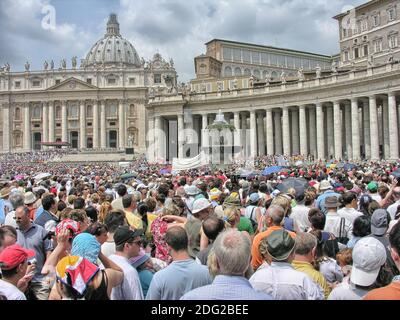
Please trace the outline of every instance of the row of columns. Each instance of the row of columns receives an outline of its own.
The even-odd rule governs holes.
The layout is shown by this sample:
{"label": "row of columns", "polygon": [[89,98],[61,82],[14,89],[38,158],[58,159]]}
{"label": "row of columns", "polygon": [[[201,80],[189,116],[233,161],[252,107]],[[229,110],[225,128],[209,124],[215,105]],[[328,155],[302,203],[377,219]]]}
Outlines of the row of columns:
{"label": "row of columns", "polygon": [[[380,159],[380,144],[383,144],[383,159],[399,159],[399,141],[398,116],[395,93],[391,91],[388,95],[382,96],[371,95],[367,98],[353,98],[349,100],[338,100],[331,102],[317,102],[313,105],[285,106],[279,109],[275,108],[268,108],[263,111],[258,110],[242,111],[233,112],[233,124],[236,128],[241,130],[234,134],[234,145],[242,146],[244,150],[249,149],[248,156],[283,154],[287,155],[300,154],[306,156],[311,155],[317,159],[324,159],[328,158],[361,160],[361,153],[360,146],[364,146],[363,152],[366,158],[376,160]],[[178,129],[178,157],[183,158],[184,131],[185,127],[183,115],[177,115]],[[163,130],[161,116],[156,116],[154,125],[157,130]],[[201,120],[202,130],[208,126],[208,114],[201,114]],[[157,140],[155,144],[159,156],[165,152],[165,146],[160,146],[161,141]],[[202,147],[207,147],[208,140],[205,136],[206,132],[203,130],[201,134]],[[381,112],[378,116],[377,98],[381,101]],[[229,113],[224,117],[228,122],[232,122],[228,117]]]}
{"label": "row of columns", "polygon": [[[94,101],[93,105],[93,149],[107,148],[106,119],[106,102],[103,100],[99,101]],[[49,102],[43,102],[42,117],[42,141],[47,142],[55,142],[55,104],[53,100]],[[23,108],[23,149],[27,151],[32,150],[32,135],[30,113],[30,103],[26,102]],[[11,117],[10,106],[6,104],[2,107],[3,117],[3,151],[11,151]],[[126,142],[126,109],[124,101],[120,100],[118,106],[118,115],[119,149],[125,148]],[[87,134],[86,129],[87,125],[86,120],[86,102],[83,100],[79,102],[79,129],[80,133],[79,148],[83,149],[87,147],[86,142]],[[61,102],[61,138],[63,142],[68,142],[68,129],[67,102],[65,100]]]}

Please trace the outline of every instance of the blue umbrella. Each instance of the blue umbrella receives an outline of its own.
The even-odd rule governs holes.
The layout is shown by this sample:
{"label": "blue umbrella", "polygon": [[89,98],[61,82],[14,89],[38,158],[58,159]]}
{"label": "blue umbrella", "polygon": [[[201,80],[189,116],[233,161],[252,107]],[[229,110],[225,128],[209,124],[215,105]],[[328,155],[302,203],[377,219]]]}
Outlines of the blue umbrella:
{"label": "blue umbrella", "polygon": [[262,173],[262,175],[266,176],[267,175],[268,175],[281,171],[283,167],[279,166],[273,166],[269,167],[266,167]]}
{"label": "blue umbrella", "polygon": [[343,167],[344,170],[349,171],[355,169],[353,168],[357,168],[357,165],[350,163],[345,163]]}
{"label": "blue umbrella", "polygon": [[391,176],[392,175],[397,179],[399,179],[400,177],[400,169],[396,169],[398,170],[391,172]]}

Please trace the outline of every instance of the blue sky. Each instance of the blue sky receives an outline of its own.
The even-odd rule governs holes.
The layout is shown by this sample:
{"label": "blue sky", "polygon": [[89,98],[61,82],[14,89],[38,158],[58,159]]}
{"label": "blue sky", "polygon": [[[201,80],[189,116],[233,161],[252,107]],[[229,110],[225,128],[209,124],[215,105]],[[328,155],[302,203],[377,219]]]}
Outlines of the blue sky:
{"label": "blue sky", "polygon": [[[174,59],[180,81],[187,81],[194,77],[193,57],[205,52],[204,43],[215,38],[262,44],[320,53],[329,55],[339,53],[337,22],[331,18],[350,5],[356,6],[366,1],[362,0],[206,0],[199,1],[175,0],[5,0],[0,0],[0,66],[9,61],[13,71],[21,70],[28,59],[32,70],[41,69],[44,61],[53,59],[57,68],[62,58],[66,58],[69,66],[72,57],[84,58],[93,44],[104,35],[106,22],[111,11],[117,13],[122,35],[131,41],[140,56],[148,60],[158,51],[166,60]],[[44,16],[41,11],[46,4],[54,6],[56,14],[56,30],[46,30],[40,25]]]}

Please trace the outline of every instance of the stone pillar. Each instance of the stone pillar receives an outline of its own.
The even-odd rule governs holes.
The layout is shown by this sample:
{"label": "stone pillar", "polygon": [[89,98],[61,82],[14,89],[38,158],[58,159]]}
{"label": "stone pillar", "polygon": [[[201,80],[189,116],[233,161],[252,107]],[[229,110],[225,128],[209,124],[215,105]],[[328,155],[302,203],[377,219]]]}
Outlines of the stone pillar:
{"label": "stone pillar", "polygon": [[291,154],[290,143],[290,139],[289,120],[289,109],[288,107],[284,107],[283,110],[282,124],[283,140],[283,150],[284,154],[290,156]]}
{"label": "stone pillar", "polygon": [[[234,112],[234,125],[236,130],[234,132],[234,146],[236,147],[240,147],[241,145],[241,138],[240,119],[240,113],[238,112]],[[204,117],[203,120],[203,127],[205,123],[204,122]],[[235,156],[237,155],[235,152]],[[206,120],[208,119],[206,118],[205,118]]]}
{"label": "stone pillar", "polygon": [[3,109],[3,150],[7,152],[10,152],[11,150],[10,139],[10,105],[7,103],[2,105]]}
{"label": "stone pillar", "polygon": [[313,107],[312,106],[309,110],[309,117],[310,137],[310,154],[313,155],[314,158],[317,158],[317,150],[316,123],[316,109]]}
{"label": "stone pillar", "polygon": [[298,110],[293,110],[291,111],[292,121],[292,145],[293,151],[292,149],[292,154],[299,154],[300,152],[299,132],[299,114]]}
{"label": "stone pillar", "polygon": [[256,115],[255,110],[251,110],[250,113],[250,155],[252,158],[257,156],[257,140],[256,125],[257,127],[256,119]]}
{"label": "stone pillar", "polygon": [[271,109],[267,109],[266,112],[266,132],[267,150],[267,154],[270,155],[274,155],[274,145],[273,126],[272,111]]}
{"label": "stone pillar", "polygon": [[[47,102],[43,102],[42,115],[43,127],[42,138],[42,142],[49,142],[49,135],[48,137],[49,129],[49,119],[48,104]],[[49,149],[47,147],[43,146],[42,147],[43,150]]]}
{"label": "stone pillar", "polygon": [[350,105],[346,102],[344,107],[345,113],[345,126],[346,144],[347,158],[351,159],[353,158],[352,141],[352,124],[351,103]]}
{"label": "stone pillar", "polygon": [[26,152],[30,151],[32,149],[31,146],[32,137],[31,136],[31,130],[30,111],[30,107],[29,102],[26,102],[24,108],[24,130],[23,134],[24,140],[23,138],[24,144],[23,142],[23,147]]}
{"label": "stone pillar", "polygon": [[317,103],[316,106],[316,125],[317,145],[317,158],[322,160],[326,157],[324,157],[325,152],[324,139],[324,125],[323,108],[321,103]]}
{"label": "stone pillar", "polygon": [[86,113],[85,102],[86,101],[82,100],[80,102],[80,119],[79,117],[80,123],[80,130],[79,134],[80,140],[80,149],[85,149],[86,147]]}
{"label": "stone pillar", "polygon": [[121,150],[125,149],[125,137],[126,133],[125,126],[125,115],[124,100],[119,100],[118,120],[119,124],[119,128],[118,132],[119,136],[119,149]]}
{"label": "stone pillar", "polygon": [[93,106],[93,149],[98,149],[99,147],[99,109],[98,102],[99,101],[95,100]]}
{"label": "stone pillar", "polygon": [[[383,138],[384,159],[390,159],[390,140],[389,136],[390,132],[389,123],[388,100],[385,96],[382,101],[382,117],[383,137]],[[395,112],[395,120],[397,115]]]}
{"label": "stone pillar", "polygon": [[360,139],[359,120],[358,103],[358,99],[356,98],[352,98],[351,101],[351,112],[352,126],[351,124],[352,130],[352,148],[353,146],[352,155],[352,159],[355,160],[360,160]]}
{"label": "stone pillar", "polygon": [[[184,133],[185,135],[184,127],[184,123],[183,114],[178,114],[177,118],[178,132],[178,156],[179,158],[183,158],[184,156],[184,146],[185,138]],[[203,147],[204,145],[204,140],[203,141]],[[203,121],[204,119],[204,114],[203,116]],[[203,138],[204,139],[204,135]]]}
{"label": "stone pillar", "polygon": [[362,106],[363,114],[363,127],[364,143],[364,147],[365,157],[368,159],[372,158],[371,157],[371,147],[370,126],[370,112],[368,104],[368,102],[364,100],[363,102],[362,100],[363,108]]}
{"label": "stone pillar", "polygon": [[330,105],[326,107],[327,125],[327,149],[328,159],[329,159],[334,156],[335,152],[334,137],[334,124],[333,113],[333,109],[331,105]]}
{"label": "stone pillar", "polygon": [[62,106],[61,104],[62,121],[61,125],[62,133],[62,142],[67,142],[69,141],[68,136],[68,128],[67,109],[67,101],[63,100],[64,101],[61,101]]}
{"label": "stone pillar", "polygon": [[335,159],[337,159],[338,160],[342,158],[342,137],[341,122],[341,118],[340,105],[339,101],[335,101],[333,104],[333,108],[334,132],[334,147],[335,153],[334,151]]}
{"label": "stone pillar", "polygon": [[371,150],[371,159],[373,160],[377,160],[380,158],[379,147],[379,142],[378,123],[377,114],[376,99],[376,95],[375,97],[374,95],[369,97],[370,124],[370,128]]}
{"label": "stone pillar", "polygon": [[282,140],[282,125],[281,116],[280,112],[276,112],[274,113],[275,131],[275,153],[279,155],[282,155],[283,153]]}
{"label": "stone pillar", "polygon": [[148,144],[147,143],[146,152],[147,156],[150,163],[155,162],[155,147],[156,149],[155,142],[155,136],[154,123],[154,119],[151,115],[148,119],[148,126],[146,136]]}
{"label": "stone pillar", "polygon": [[100,113],[100,145],[102,149],[108,148],[107,147],[107,140],[106,121],[106,102],[103,100],[101,100]]}
{"label": "stone pillar", "polygon": [[264,136],[265,138],[264,130],[264,126],[263,113],[258,113],[258,118],[257,129],[258,137],[257,141],[258,145],[258,155],[261,156],[265,155],[265,141]]}
{"label": "stone pillar", "polygon": [[247,116],[245,112],[243,112],[242,114],[241,112],[242,127],[241,136],[242,154],[243,157],[247,157],[247,145],[246,141],[247,137]]}
{"label": "stone pillar", "polygon": [[[49,111],[49,142],[55,142],[55,112],[54,107],[55,109],[54,102],[55,101],[50,101],[48,105]],[[53,148],[52,146],[51,148]]]}
{"label": "stone pillar", "polygon": [[399,156],[399,149],[398,126],[396,104],[396,97],[394,93],[390,92],[388,96],[388,102],[389,124],[389,133],[390,155],[390,159],[395,160],[397,160]]}
{"label": "stone pillar", "polygon": [[306,114],[306,106],[304,105],[299,107],[299,122],[300,130],[299,134],[300,140],[300,154],[304,156],[308,156],[307,145],[307,133]]}

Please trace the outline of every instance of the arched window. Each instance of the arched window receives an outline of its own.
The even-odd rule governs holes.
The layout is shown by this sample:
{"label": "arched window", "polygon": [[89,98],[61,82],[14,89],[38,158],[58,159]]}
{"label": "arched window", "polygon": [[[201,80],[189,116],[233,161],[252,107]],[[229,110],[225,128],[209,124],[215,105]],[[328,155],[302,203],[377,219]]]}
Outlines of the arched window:
{"label": "arched window", "polygon": [[236,67],[234,73],[235,71],[235,76],[241,76],[242,74],[242,72],[240,68],[238,67]]}
{"label": "arched window", "polygon": [[277,72],[275,71],[274,70],[271,74],[272,79],[276,79],[278,76]]}
{"label": "arched window", "polygon": [[224,76],[227,77],[231,77],[232,75],[232,71],[231,67],[227,66],[226,68],[225,66]]}
{"label": "arched window", "polygon": [[256,69],[256,71],[255,69],[253,73],[255,77],[259,79],[260,77],[260,71]]}
{"label": "arched window", "polygon": [[267,78],[268,74],[269,75],[268,71],[264,70],[263,73],[263,79]]}
{"label": "arched window", "polygon": [[93,107],[90,105],[88,105],[86,109],[86,117],[88,118],[92,118],[93,116]]}
{"label": "arched window", "polygon": [[62,107],[58,106],[56,108],[56,119],[60,119],[61,117],[61,108]]}
{"label": "arched window", "polygon": [[129,112],[129,116],[132,117],[136,117],[136,108],[134,104],[131,104],[130,107]]}
{"label": "arched window", "polygon": [[15,110],[15,112],[14,119],[17,120],[21,120],[21,112],[20,108],[17,107]]}
{"label": "arched window", "polygon": [[250,69],[246,68],[244,71],[244,75],[247,76],[251,76],[251,72]]}

